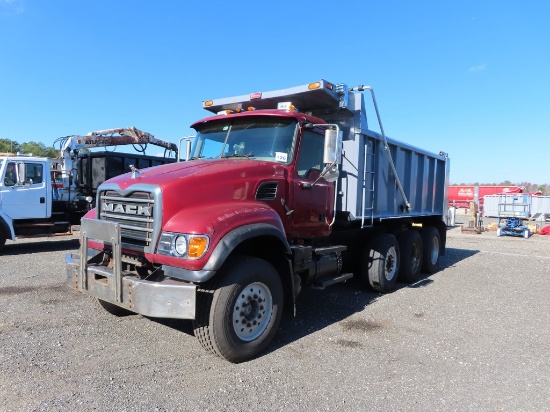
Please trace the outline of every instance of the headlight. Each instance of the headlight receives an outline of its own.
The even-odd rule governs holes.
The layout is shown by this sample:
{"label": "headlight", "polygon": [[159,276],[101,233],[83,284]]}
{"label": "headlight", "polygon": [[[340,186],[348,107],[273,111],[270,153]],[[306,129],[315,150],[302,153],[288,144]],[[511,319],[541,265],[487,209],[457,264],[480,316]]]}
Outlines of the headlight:
{"label": "headlight", "polygon": [[159,254],[188,259],[199,259],[205,254],[208,249],[209,243],[209,238],[204,235],[184,234],[167,232],[163,232],[160,237],[157,251]]}
{"label": "headlight", "polygon": [[175,238],[174,245],[174,250],[177,255],[182,256],[186,254],[187,250],[187,240],[185,236],[178,236]]}

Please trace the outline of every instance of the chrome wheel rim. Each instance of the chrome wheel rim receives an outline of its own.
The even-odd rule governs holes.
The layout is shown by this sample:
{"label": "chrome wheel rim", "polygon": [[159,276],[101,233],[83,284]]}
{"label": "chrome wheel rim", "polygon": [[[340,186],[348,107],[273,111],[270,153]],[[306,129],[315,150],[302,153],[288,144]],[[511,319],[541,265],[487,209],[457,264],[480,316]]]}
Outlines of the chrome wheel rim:
{"label": "chrome wheel rim", "polygon": [[241,291],[235,303],[233,310],[233,326],[236,336],[243,341],[249,342],[254,340],[261,336],[265,331],[273,312],[273,301],[271,293],[268,287],[264,283],[257,282],[248,285]]}

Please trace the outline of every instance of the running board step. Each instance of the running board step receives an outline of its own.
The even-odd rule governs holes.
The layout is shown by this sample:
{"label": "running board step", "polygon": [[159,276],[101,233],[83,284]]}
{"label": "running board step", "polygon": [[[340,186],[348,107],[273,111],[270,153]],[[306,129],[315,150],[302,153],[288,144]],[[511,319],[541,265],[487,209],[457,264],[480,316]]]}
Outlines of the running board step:
{"label": "running board step", "polygon": [[313,287],[317,288],[318,289],[323,289],[334,284],[344,282],[350,279],[354,276],[353,273],[345,273],[333,278],[327,278],[320,281],[314,284]]}
{"label": "running board step", "polygon": [[332,253],[342,252],[347,250],[347,246],[341,245],[336,245],[334,246],[322,247],[313,249],[313,253],[317,255],[324,255]]}

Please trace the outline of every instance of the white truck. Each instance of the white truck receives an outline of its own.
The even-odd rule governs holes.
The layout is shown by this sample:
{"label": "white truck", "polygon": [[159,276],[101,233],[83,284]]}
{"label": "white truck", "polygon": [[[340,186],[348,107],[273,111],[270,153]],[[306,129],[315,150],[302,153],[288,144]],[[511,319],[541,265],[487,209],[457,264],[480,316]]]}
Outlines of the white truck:
{"label": "white truck", "polygon": [[[177,148],[175,144],[155,137],[134,127],[123,129],[111,129],[92,132],[85,136],[74,135],[61,138],[56,141],[61,143],[59,159],[51,159],[29,155],[0,154],[0,249],[8,239],[14,240],[18,237],[49,236],[63,234],[70,234],[72,225],[80,223],[80,219],[93,205],[96,189],[105,180],[128,171],[177,161]],[[132,144],[138,153],[123,153],[119,151],[102,152],[80,151],[85,149]],[[143,153],[148,143],[165,148],[165,156],[147,156]]]}

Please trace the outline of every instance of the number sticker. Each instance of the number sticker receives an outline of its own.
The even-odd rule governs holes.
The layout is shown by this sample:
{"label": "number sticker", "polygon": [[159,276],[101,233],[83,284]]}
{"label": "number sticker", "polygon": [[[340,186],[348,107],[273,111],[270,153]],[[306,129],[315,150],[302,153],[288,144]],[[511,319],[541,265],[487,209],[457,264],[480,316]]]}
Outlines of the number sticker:
{"label": "number sticker", "polygon": [[276,152],[275,155],[275,160],[277,161],[286,162],[287,160],[288,154],[284,152]]}

